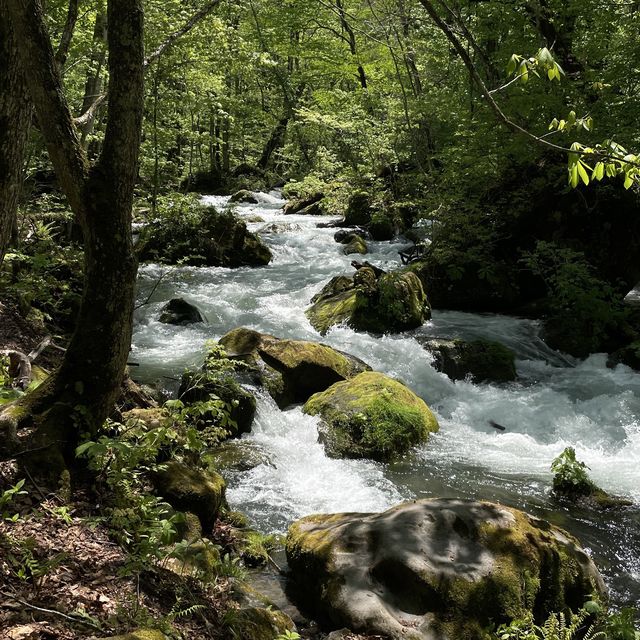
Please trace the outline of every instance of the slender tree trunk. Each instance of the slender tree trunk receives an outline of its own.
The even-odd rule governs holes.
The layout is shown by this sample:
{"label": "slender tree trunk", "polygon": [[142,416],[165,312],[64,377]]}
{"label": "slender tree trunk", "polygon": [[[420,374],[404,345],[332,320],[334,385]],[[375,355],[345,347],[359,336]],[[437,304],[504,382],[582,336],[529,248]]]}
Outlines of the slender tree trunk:
{"label": "slender tree trunk", "polygon": [[[107,18],[102,3],[100,3],[95,20],[93,36],[93,45],[90,66],[85,83],[85,88],[81,113],[87,113],[104,89],[102,76],[106,58],[107,42]],[[87,150],[89,143],[89,138],[94,130],[99,109],[94,109],[80,127],[82,144]]]}
{"label": "slender tree trunk", "polygon": [[28,95],[22,72],[18,64],[16,40],[6,19],[7,9],[5,0],[0,0],[0,265],[3,261],[16,221],[23,180],[24,156],[28,134],[31,111]]}
{"label": "slender tree trunk", "polygon": [[359,59],[357,44],[355,33],[348,20],[346,10],[345,11],[343,0],[336,0],[336,6],[339,15],[342,28],[347,35],[347,41],[349,45],[350,52],[357,65],[357,76],[362,89],[366,90],[368,86],[367,75]]}
{"label": "slender tree trunk", "polygon": [[[85,277],[83,297],[76,329],[60,367],[41,387],[4,410],[0,416],[3,445],[33,452],[20,458],[36,471],[52,471],[73,460],[73,452],[81,433],[94,434],[110,412],[118,393],[130,348],[135,280],[137,267],[132,243],[131,220],[134,186],[137,177],[143,107],[143,79],[144,69],[142,0],[108,0],[109,39],[109,108],[104,144],[97,164],[90,168],[64,94],[50,39],[46,30],[41,0],[7,0],[10,24],[20,43],[19,57],[46,144],[58,178],[83,232],[85,249]],[[36,470],[36,464],[47,465]]]}

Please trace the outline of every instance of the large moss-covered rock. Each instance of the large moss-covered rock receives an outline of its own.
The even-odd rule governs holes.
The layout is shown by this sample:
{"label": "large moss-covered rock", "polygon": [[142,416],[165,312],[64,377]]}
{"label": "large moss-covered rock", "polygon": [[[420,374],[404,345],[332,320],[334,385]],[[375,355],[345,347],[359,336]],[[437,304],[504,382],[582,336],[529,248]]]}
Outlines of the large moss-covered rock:
{"label": "large moss-covered rock", "polygon": [[252,192],[245,189],[243,189],[233,194],[229,200],[230,203],[235,204],[239,204],[243,203],[250,204],[258,204],[259,201],[256,195]]}
{"label": "large moss-covered rock", "polygon": [[434,356],[434,367],[445,374],[453,380],[462,380],[469,374],[478,382],[488,381],[505,382],[516,380],[515,353],[500,343],[485,340],[467,341],[461,340],[423,339],[417,338],[421,345]]}
{"label": "large moss-covered rock", "polygon": [[273,336],[244,328],[238,328],[221,337],[220,344],[231,357],[240,358],[254,369],[256,382],[263,385],[281,408],[297,402],[304,402],[313,394],[326,389],[336,382],[348,379],[370,368],[364,362],[348,354],[343,353],[323,344],[313,342],[292,340],[281,340]]}
{"label": "large moss-covered rock", "polygon": [[138,247],[140,261],[156,261],[171,264],[181,263],[196,266],[215,266],[230,267],[267,265],[271,260],[271,252],[258,236],[248,231],[245,222],[229,211],[220,213],[213,207],[195,206],[193,211],[176,211],[173,216],[167,215],[151,223],[144,230]]}
{"label": "large moss-covered rock", "polygon": [[290,592],[299,606],[329,629],[348,627],[357,632],[382,635],[393,640],[485,640],[488,628],[532,613],[539,623],[551,613],[579,609],[593,593],[604,594],[604,584],[595,566],[573,537],[560,529],[518,510],[483,502],[436,499],[407,503],[378,514],[342,514],[309,516],[293,524],[289,530],[286,547],[292,585]]}
{"label": "large moss-covered rock", "polygon": [[350,197],[345,213],[344,226],[352,226],[367,225],[371,220],[373,210],[371,204],[371,199],[368,193],[364,192],[357,192]]}
{"label": "large moss-covered rock", "polygon": [[368,253],[368,248],[366,243],[364,239],[360,236],[354,233],[350,240],[343,249],[343,254],[348,255],[357,254],[364,255]]}
{"label": "large moss-covered rock", "polygon": [[321,416],[322,420],[319,430],[320,439],[330,457],[364,458],[387,460],[406,452],[413,446],[426,440],[430,432],[436,432],[439,427],[436,419],[425,402],[403,384],[383,374],[374,372],[364,372],[350,380],[335,384],[326,391],[312,396],[304,406],[304,413]]}
{"label": "large moss-covered rock", "polygon": [[227,629],[229,634],[227,637],[245,640],[272,640],[283,635],[288,631],[293,632],[296,628],[290,617],[282,611],[260,607],[244,607],[233,612],[233,614],[227,616]]}
{"label": "large moss-covered rock", "polygon": [[291,215],[295,214],[302,215],[325,215],[326,213],[324,202],[324,193],[318,192],[308,196],[290,201],[284,206],[283,213],[286,215]]}
{"label": "large moss-covered rock", "polygon": [[163,470],[155,473],[152,479],[156,492],[178,511],[191,512],[198,516],[205,531],[209,531],[213,526],[220,510],[226,506],[225,491],[226,487],[224,479],[218,474],[211,470],[203,470],[192,468],[180,462],[173,461],[166,464]]}
{"label": "large moss-covered rock", "polygon": [[[188,371],[183,375],[178,395],[181,401],[187,405],[193,405],[197,403],[207,403],[212,398],[218,398],[226,404],[226,412],[231,419],[230,423],[225,420],[224,429],[230,438],[236,438],[250,432],[256,412],[256,401],[253,395],[238,383],[235,370],[231,368],[217,370],[212,366],[210,357],[200,371]],[[216,428],[221,427],[220,420],[221,415],[217,407],[213,410],[198,412],[195,426],[201,430],[211,427]],[[226,359],[221,357],[220,362]]]}
{"label": "large moss-covered rock", "polygon": [[377,333],[400,332],[417,328],[431,317],[431,310],[427,296],[418,277],[409,272],[376,273],[371,267],[360,267],[352,279],[342,276],[332,279],[322,291],[312,299],[312,306],[307,310],[306,314],[314,328],[323,335],[334,325],[345,323],[354,329],[360,331],[369,331]]}

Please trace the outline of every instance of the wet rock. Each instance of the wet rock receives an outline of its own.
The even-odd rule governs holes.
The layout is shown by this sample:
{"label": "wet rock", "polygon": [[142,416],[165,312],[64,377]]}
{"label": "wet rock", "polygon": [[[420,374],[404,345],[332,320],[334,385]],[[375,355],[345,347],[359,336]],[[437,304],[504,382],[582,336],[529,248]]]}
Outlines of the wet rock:
{"label": "wet rock", "polygon": [[417,341],[434,356],[434,369],[444,373],[453,380],[463,380],[469,375],[478,382],[492,381],[497,382],[506,382],[516,380],[515,353],[500,343],[485,340],[467,341],[458,339],[452,340],[428,339],[417,337]]}
{"label": "wet rock", "polygon": [[343,353],[323,344],[305,341],[283,340],[245,328],[238,328],[223,336],[219,342],[230,357],[240,359],[251,366],[255,373],[255,381],[266,389],[282,409],[296,402],[305,402],[310,396],[319,391],[323,391],[336,382],[347,379],[369,368],[366,364],[351,355]]}
{"label": "wet rock", "polygon": [[263,227],[259,229],[259,233],[265,234],[279,234],[296,231],[300,231],[302,228],[300,225],[288,223],[277,223],[273,222],[275,223],[268,224]]}
{"label": "wet rock", "polygon": [[198,516],[205,531],[210,531],[221,509],[226,506],[225,490],[226,486],[223,477],[211,470],[201,470],[192,468],[180,462],[173,461],[166,464],[164,469],[154,474],[152,480],[156,493],[161,496],[176,510],[186,512],[191,512]]}
{"label": "wet rock", "polygon": [[226,471],[247,471],[264,464],[272,465],[268,454],[257,445],[245,440],[237,440],[225,443],[207,452],[204,457],[205,464],[210,467],[222,473]]}
{"label": "wet rock", "polygon": [[637,371],[640,371],[640,340],[637,340],[618,350],[611,354],[607,363],[609,367],[614,367],[619,364],[623,364]]}
{"label": "wet rock", "polygon": [[349,255],[356,254],[364,255],[368,253],[368,248],[366,243],[364,239],[359,236],[354,234],[348,244],[344,247],[343,252],[345,255]]}
{"label": "wet rock", "polygon": [[352,229],[341,229],[334,234],[334,240],[338,243],[343,244],[347,244],[352,241],[353,237],[359,236],[365,240],[370,239],[370,235],[366,229],[362,227],[356,227]]}
{"label": "wet rock", "polygon": [[195,206],[193,212],[176,211],[174,218],[167,216],[148,225],[144,230],[138,245],[139,259],[143,261],[154,261],[170,264],[181,263],[194,266],[213,266],[230,267],[267,265],[271,260],[271,252],[258,236],[248,231],[245,222],[230,211],[219,212],[213,207]]}
{"label": "wet rock", "polygon": [[286,215],[291,215],[295,214],[302,215],[323,215],[326,213],[322,201],[324,198],[324,193],[318,192],[307,197],[289,201],[284,207],[282,212]]}
{"label": "wet rock", "polygon": [[229,635],[224,637],[237,638],[242,638],[242,640],[273,640],[288,631],[295,632],[295,625],[289,616],[282,611],[259,607],[245,607],[235,611],[227,625]]}
{"label": "wet rock", "polygon": [[357,331],[370,331],[376,333],[395,333],[417,328],[431,317],[431,309],[420,280],[413,273],[395,272],[379,274],[369,267],[360,268],[351,280],[343,276],[332,279],[320,293],[312,299],[312,306],[305,312],[312,325],[319,333],[324,334],[335,324],[345,323]]}
{"label": "wet rock", "polygon": [[256,195],[252,192],[248,190],[240,190],[233,194],[230,199],[228,203],[237,204],[245,203],[248,204],[258,204],[259,200]]}
{"label": "wet rock", "polygon": [[243,219],[248,223],[265,223],[265,219],[261,216],[257,215],[251,215],[253,216],[248,216]]}
{"label": "wet rock", "polygon": [[329,629],[349,628],[363,634],[378,634],[393,640],[483,640],[487,629],[532,614],[539,624],[552,612],[578,610],[591,595],[605,593],[604,583],[595,566],[576,540],[563,530],[518,510],[491,503],[448,499],[432,499],[402,504],[383,513],[313,515],[299,520],[290,527],[286,544],[291,583],[290,593],[301,608]]}
{"label": "wet rock", "polygon": [[171,300],[162,308],[159,320],[161,323],[182,326],[193,324],[206,322],[205,318],[198,308],[190,303],[181,298],[175,298]]}
{"label": "wet rock", "polygon": [[351,379],[335,384],[326,391],[312,396],[304,406],[304,412],[313,415],[318,415],[323,419],[319,428],[319,438],[329,456],[336,458],[368,458],[378,460],[388,460],[407,452],[411,447],[425,441],[430,433],[438,431],[439,425],[426,403],[403,384],[383,374],[374,372],[364,372]]}

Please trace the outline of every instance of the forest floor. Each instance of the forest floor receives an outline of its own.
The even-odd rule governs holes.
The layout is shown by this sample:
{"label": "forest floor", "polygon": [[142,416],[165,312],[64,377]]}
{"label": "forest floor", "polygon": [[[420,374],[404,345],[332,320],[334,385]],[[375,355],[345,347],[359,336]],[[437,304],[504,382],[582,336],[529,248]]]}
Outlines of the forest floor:
{"label": "forest floor", "polygon": [[[19,508],[17,521],[0,518],[0,640],[75,640],[104,637],[138,628],[165,628],[185,639],[221,638],[220,614],[227,606],[229,586],[224,580],[208,585],[178,574],[159,564],[137,568],[131,564],[132,559],[111,537],[103,519],[97,513],[97,505],[81,497],[67,506],[52,492],[44,501],[35,500],[30,494],[18,496],[11,509]],[[197,603],[197,614],[180,616],[180,612]]]}

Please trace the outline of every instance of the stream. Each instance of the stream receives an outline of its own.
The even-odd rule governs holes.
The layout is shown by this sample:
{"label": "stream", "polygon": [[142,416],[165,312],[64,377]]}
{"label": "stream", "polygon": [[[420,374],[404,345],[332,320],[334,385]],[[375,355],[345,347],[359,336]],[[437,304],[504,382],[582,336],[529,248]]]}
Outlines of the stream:
{"label": "stream", "polygon": [[[339,326],[322,339],[303,315],[310,299],[333,275],[352,273],[351,259],[333,239],[335,229],[315,227],[329,218],[282,215],[283,199],[275,192],[259,195],[259,205],[238,205],[237,212],[244,218],[260,217],[265,221],[247,224],[254,232],[274,223],[287,225],[284,233],[260,233],[275,255],[269,267],[230,269],[145,265],[140,268],[138,300],[144,302],[155,285],[152,302],[136,311],[132,359],[137,362],[136,379],[170,387],[186,368],[202,364],[205,341],[219,338],[234,327],[245,326],[280,337],[320,341],[364,359],[374,369],[402,380],[427,402],[438,418],[442,430],[412,454],[393,464],[327,458],[317,441],[316,418],[303,415],[299,406],[282,412],[268,396],[258,392],[258,410],[253,432],[245,437],[264,452],[270,461],[249,471],[229,473],[227,497],[232,507],[247,513],[258,530],[283,533],[293,520],[313,512],[379,511],[405,500],[435,496],[485,499],[520,508],[560,525],[578,537],[597,563],[610,588],[614,604],[638,606],[640,594],[640,375],[622,365],[610,370],[602,353],[580,362],[551,350],[538,336],[539,328],[535,321],[505,316],[435,311],[432,320],[414,332],[378,337]],[[517,352],[518,382],[500,385],[453,382],[432,367],[432,357],[413,339],[415,335],[496,339]],[[567,446],[575,446],[577,457],[588,465],[592,479],[606,491],[633,499],[635,507],[609,513],[565,508],[550,497],[551,461]],[[172,297],[183,297],[203,310],[209,323],[180,327],[158,323],[161,307]],[[408,242],[371,242],[367,260],[385,269],[399,267],[398,250]],[[229,198],[215,196],[203,200],[223,209]],[[507,427],[503,433],[491,428],[489,419]]]}

